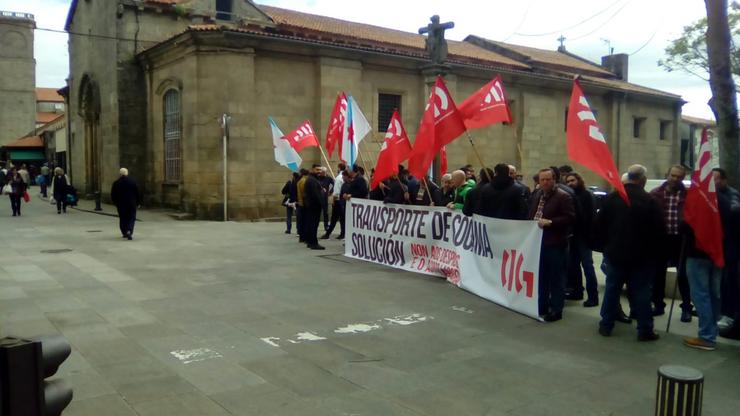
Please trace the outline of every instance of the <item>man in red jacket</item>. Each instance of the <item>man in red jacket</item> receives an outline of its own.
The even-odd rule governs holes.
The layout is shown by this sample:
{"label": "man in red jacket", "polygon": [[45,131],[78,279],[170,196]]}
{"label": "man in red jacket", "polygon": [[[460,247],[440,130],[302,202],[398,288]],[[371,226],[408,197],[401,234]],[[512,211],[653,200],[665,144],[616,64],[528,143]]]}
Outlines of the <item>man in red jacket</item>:
{"label": "man in red jacket", "polygon": [[568,238],[571,228],[575,221],[575,208],[571,197],[556,186],[555,173],[549,168],[538,171],[539,189],[533,193],[530,201],[529,218],[537,221],[539,226],[544,231],[540,259],[538,293],[539,313],[545,321],[550,322],[561,320],[565,297],[566,265]]}

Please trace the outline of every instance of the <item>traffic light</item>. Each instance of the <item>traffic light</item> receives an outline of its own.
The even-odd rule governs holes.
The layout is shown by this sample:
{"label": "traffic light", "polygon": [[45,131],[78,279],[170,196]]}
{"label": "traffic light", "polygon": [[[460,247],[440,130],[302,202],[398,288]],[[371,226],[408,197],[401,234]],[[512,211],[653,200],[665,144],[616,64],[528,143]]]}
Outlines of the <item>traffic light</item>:
{"label": "traffic light", "polygon": [[73,393],[71,388],[67,387],[61,380],[46,381],[45,379],[54,375],[62,363],[69,357],[71,350],[69,343],[61,336],[39,338],[34,340],[7,337],[0,340],[0,415],[7,416],[59,416],[71,401]]}

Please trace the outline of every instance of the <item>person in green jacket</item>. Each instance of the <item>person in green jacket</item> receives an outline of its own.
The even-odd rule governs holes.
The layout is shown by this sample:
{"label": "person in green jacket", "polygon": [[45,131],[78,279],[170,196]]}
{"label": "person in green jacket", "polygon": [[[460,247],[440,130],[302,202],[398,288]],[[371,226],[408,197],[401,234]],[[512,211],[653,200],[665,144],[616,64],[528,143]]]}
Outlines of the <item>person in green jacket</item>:
{"label": "person in green jacket", "polygon": [[453,209],[462,210],[468,192],[476,186],[476,182],[472,179],[466,179],[466,175],[464,171],[460,170],[452,171],[452,184],[455,188],[453,201],[448,204],[446,208]]}

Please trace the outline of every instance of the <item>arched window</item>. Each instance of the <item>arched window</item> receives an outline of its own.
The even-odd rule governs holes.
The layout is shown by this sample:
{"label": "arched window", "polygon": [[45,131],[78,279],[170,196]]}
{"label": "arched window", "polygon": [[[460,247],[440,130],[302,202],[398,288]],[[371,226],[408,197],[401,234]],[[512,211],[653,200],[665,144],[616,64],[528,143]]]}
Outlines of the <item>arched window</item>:
{"label": "arched window", "polygon": [[174,183],[179,183],[181,179],[181,144],[182,130],[180,104],[180,94],[178,90],[170,89],[164,94],[164,147],[165,169],[165,182]]}

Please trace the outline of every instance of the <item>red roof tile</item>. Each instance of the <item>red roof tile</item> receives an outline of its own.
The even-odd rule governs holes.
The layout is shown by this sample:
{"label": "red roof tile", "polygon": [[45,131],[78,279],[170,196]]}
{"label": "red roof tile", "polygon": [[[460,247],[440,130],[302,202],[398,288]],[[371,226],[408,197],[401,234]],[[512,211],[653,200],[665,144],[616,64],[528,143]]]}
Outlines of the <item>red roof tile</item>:
{"label": "red roof tile", "polygon": [[40,136],[28,136],[26,137],[20,138],[14,141],[3,146],[4,147],[44,147],[43,141]]}
{"label": "red roof tile", "polygon": [[58,88],[36,88],[36,100],[40,102],[59,102],[64,103],[64,98],[57,92]]}
{"label": "red roof tile", "polygon": [[36,115],[36,123],[45,124],[46,124],[59,118],[64,116],[64,113],[44,112],[37,112]]}

